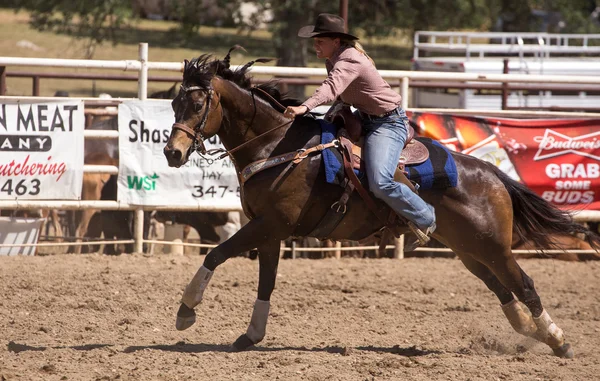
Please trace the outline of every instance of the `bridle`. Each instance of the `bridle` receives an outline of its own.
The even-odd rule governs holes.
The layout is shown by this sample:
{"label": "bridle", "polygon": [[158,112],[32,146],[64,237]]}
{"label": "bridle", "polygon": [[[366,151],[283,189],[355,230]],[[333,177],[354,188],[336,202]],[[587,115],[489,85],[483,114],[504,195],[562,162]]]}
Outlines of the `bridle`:
{"label": "bridle", "polygon": [[[217,159],[222,159],[241,149],[245,146],[266,135],[280,128],[290,124],[295,120],[292,119],[261,134],[229,150],[219,148],[207,151],[204,143],[205,137],[204,132],[214,92],[213,88],[210,86],[206,92],[206,99],[203,107],[205,111],[198,126],[193,129],[184,124],[175,122],[171,128],[181,130],[190,136],[194,140],[189,150],[198,152],[202,157],[206,154],[215,155],[219,153],[223,153]],[[287,108],[282,105],[263,90],[257,87],[250,90],[253,98],[254,108],[256,114],[256,105],[254,102],[254,91],[258,90],[264,95],[268,97],[279,108],[283,111]],[[181,85],[180,92],[186,93],[197,90],[205,90],[198,86],[187,86]],[[252,119],[251,125],[253,123],[254,115]],[[221,104],[219,96],[219,105]]]}
{"label": "bridle", "polygon": [[[175,122],[172,127],[174,129],[178,129],[188,134],[193,140],[190,150],[198,152],[201,156],[207,153],[204,143],[205,138],[204,131],[210,110],[210,108],[214,91],[211,86],[206,92],[205,101],[203,107],[205,111],[198,125],[193,129],[182,123]],[[191,86],[187,87],[182,84],[180,88],[180,93],[182,92],[186,94],[191,91],[200,90],[205,90],[198,86]],[[220,104],[220,98],[219,100],[218,107]],[[183,113],[185,116],[185,109]]]}

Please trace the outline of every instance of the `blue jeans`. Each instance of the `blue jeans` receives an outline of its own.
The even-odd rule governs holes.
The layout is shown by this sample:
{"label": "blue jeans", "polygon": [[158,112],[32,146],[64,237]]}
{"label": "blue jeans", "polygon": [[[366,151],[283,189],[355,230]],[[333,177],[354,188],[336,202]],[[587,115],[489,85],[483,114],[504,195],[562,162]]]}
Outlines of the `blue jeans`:
{"label": "blue jeans", "polygon": [[395,113],[385,117],[369,119],[362,119],[363,127],[366,131],[363,158],[365,162],[370,191],[378,198],[384,201],[398,214],[411,221],[420,229],[425,230],[435,222],[434,208],[413,192],[404,184],[394,181],[394,175],[407,135],[409,122],[405,112],[402,108],[398,107]]}

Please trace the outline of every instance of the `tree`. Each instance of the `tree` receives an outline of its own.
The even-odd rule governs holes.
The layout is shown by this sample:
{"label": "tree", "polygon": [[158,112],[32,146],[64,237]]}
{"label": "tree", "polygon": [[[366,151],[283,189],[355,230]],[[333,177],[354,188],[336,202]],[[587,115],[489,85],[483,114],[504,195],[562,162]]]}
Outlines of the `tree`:
{"label": "tree", "polygon": [[69,34],[77,37],[86,39],[86,58],[91,58],[97,45],[105,41],[117,42],[116,34],[131,18],[131,0],[12,0],[16,9],[25,9],[31,12],[31,25],[39,30],[47,30]]}
{"label": "tree", "polygon": [[[254,2],[256,9],[254,13],[249,16],[250,23],[241,26],[251,30],[256,28],[258,22],[265,22],[264,14],[272,14],[271,20],[267,20],[268,24],[268,29],[272,32],[274,48],[278,58],[277,63],[278,66],[296,66],[303,67],[307,65],[307,53],[308,41],[297,36],[298,30],[302,27],[313,23],[318,2],[318,0],[259,0]],[[304,98],[304,86],[295,85],[287,88],[289,96],[297,98]]]}
{"label": "tree", "polygon": [[554,1],[545,1],[543,9],[549,11],[560,13],[562,24],[561,33],[598,33],[600,28],[597,24],[597,20],[594,19],[593,14],[598,5],[595,0],[558,0]]}
{"label": "tree", "polygon": [[[349,0],[349,19],[350,31],[365,36],[383,36],[402,30],[409,35],[418,30],[441,30],[464,29],[490,30],[500,18],[504,21],[501,31],[529,31],[538,28],[531,11],[541,10],[561,17],[560,32],[595,33],[599,28],[597,19],[591,15],[598,5],[597,0],[372,0]],[[189,34],[196,34],[201,25],[234,25],[251,31],[266,21],[269,29],[273,34],[273,44],[281,66],[305,66],[307,62],[307,50],[310,42],[296,37],[299,27],[313,23],[317,14],[323,12],[338,13],[339,1],[323,0],[166,0],[160,3],[168,9],[167,16],[179,21],[181,30]],[[87,57],[91,58],[97,45],[106,41],[117,43],[119,30],[129,25],[136,15],[136,4],[146,0],[8,0],[14,8],[30,10],[32,15],[31,24],[38,29],[67,33],[87,39]],[[239,16],[242,3],[253,3],[257,10],[246,21]],[[272,20],[265,20],[265,14],[272,14]]]}
{"label": "tree", "polygon": [[232,14],[234,10],[230,1],[222,0],[178,0],[166,1],[156,4],[143,0],[10,0],[9,5],[17,10],[25,9],[31,13],[31,25],[38,30],[64,33],[86,40],[86,58],[92,58],[96,47],[104,42],[109,42],[116,44],[119,40],[119,31],[130,26],[137,16],[145,16],[146,7],[153,8],[155,12],[161,12],[163,17],[178,20],[180,30],[185,35],[189,35],[197,32],[201,25],[212,24],[232,24]]}
{"label": "tree", "polygon": [[180,21],[180,29],[185,35],[189,36],[197,33],[199,29],[202,25],[235,26],[233,16],[239,8],[241,3],[236,1],[218,0],[174,0],[170,1],[164,1],[167,5],[168,18]]}
{"label": "tree", "polygon": [[510,32],[539,32],[562,33],[597,33],[600,29],[594,20],[593,13],[597,6],[596,0],[502,0],[499,18],[499,26],[498,30]]}

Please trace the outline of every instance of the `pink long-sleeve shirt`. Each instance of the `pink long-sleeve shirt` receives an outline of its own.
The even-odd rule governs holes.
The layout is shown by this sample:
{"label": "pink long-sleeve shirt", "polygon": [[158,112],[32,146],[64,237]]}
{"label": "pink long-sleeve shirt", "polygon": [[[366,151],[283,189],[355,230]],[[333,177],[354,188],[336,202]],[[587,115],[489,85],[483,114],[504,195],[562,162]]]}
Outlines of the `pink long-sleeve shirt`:
{"label": "pink long-sleeve shirt", "polygon": [[314,94],[302,104],[310,110],[320,105],[332,102],[339,96],[344,102],[352,105],[361,112],[373,115],[379,115],[390,111],[398,107],[401,102],[401,96],[391,88],[389,84],[383,79],[369,59],[353,47],[341,47],[331,58],[326,61],[328,76]]}

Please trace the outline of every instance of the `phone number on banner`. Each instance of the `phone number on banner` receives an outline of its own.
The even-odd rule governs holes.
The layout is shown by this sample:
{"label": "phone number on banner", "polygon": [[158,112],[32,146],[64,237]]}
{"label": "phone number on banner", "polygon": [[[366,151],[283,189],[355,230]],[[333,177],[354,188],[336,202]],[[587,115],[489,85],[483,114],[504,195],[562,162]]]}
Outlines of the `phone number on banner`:
{"label": "phone number on banner", "polygon": [[223,198],[229,195],[235,194],[236,197],[240,198],[240,186],[235,187],[231,186],[223,185],[216,186],[212,185],[208,187],[201,185],[195,185],[191,195],[195,198]]}
{"label": "phone number on banner", "polygon": [[25,179],[19,180],[10,179],[3,181],[5,182],[0,181],[0,192],[9,196],[21,196],[28,195],[35,196],[40,194],[40,187],[41,181],[37,179]]}

